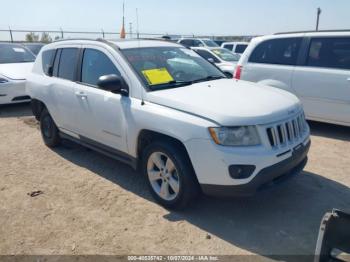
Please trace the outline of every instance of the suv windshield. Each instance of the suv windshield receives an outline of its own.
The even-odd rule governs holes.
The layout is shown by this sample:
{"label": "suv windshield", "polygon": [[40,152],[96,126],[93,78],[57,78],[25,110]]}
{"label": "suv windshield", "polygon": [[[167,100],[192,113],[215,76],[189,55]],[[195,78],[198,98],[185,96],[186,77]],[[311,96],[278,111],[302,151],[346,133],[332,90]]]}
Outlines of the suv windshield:
{"label": "suv windshield", "polygon": [[227,78],[220,70],[191,50],[179,47],[150,47],[148,48],[140,48],[126,49],[122,50],[128,61],[147,86],[152,90],[158,90],[183,86],[199,82],[223,78]]}
{"label": "suv windshield", "polygon": [[24,47],[20,45],[14,44],[0,44],[0,64],[11,63],[17,63],[34,62],[35,58],[35,56],[28,50]]}
{"label": "suv windshield", "polygon": [[220,46],[213,41],[211,40],[202,40],[205,44],[206,46],[211,47],[218,47]]}
{"label": "suv windshield", "polygon": [[240,55],[234,54],[226,49],[221,48],[219,49],[212,49],[211,51],[223,60],[229,62],[236,62],[240,59]]}

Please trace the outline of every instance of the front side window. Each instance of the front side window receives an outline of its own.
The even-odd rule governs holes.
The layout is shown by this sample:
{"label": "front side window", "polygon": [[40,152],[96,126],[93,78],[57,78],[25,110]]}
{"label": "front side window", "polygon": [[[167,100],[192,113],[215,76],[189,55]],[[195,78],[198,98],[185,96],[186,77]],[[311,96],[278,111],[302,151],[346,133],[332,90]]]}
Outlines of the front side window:
{"label": "front side window", "polygon": [[246,49],[248,46],[249,45],[243,44],[239,44],[236,46],[235,53],[243,54]]}
{"label": "front side window", "polygon": [[268,40],[263,42],[256,47],[249,59],[249,62],[270,64],[289,65],[296,65],[298,55],[301,43],[302,38],[283,38],[279,39]]}
{"label": "front side window", "polygon": [[58,77],[61,78],[72,81],[76,80],[75,79],[76,69],[78,58],[79,53],[79,49],[77,48],[63,48],[61,52],[61,54],[59,62],[58,73]]}
{"label": "front side window", "polygon": [[346,69],[350,69],[350,37],[346,38],[316,38],[311,40],[307,63],[308,66],[319,67],[333,68]]}
{"label": "front side window", "polygon": [[236,62],[240,59],[240,55],[234,54],[226,49],[220,48],[216,49],[212,49],[211,51],[221,58],[223,60],[229,62]]}
{"label": "front side window", "polygon": [[89,85],[96,86],[99,79],[102,76],[114,74],[120,76],[121,74],[107,55],[100,51],[92,49],[85,49],[83,57],[81,72],[81,82]]}
{"label": "front side window", "polygon": [[201,57],[194,51],[182,47],[150,47],[146,48],[135,48],[122,50],[122,52],[130,64],[150,90],[159,90],[180,87],[193,84],[192,83],[207,81],[222,78],[226,78],[224,74],[217,68]]}
{"label": "front side window", "polygon": [[24,47],[20,45],[14,44],[0,44],[0,64],[13,63],[19,63],[34,62],[35,60],[35,56],[28,50]]}

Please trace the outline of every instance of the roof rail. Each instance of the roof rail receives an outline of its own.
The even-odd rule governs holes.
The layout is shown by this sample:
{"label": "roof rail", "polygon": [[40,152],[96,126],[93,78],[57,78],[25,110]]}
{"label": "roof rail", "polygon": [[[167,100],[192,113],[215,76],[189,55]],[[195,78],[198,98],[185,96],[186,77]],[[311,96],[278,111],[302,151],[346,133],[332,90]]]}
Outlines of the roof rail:
{"label": "roof rail", "polygon": [[315,31],[317,30],[301,31],[284,32],[275,33],[274,35],[292,34],[301,33],[318,33],[331,32],[329,33],[334,32],[350,32],[350,29],[341,29],[337,30],[321,30]]}
{"label": "roof rail", "polygon": [[95,39],[91,38],[68,38],[66,39],[60,39],[52,41],[52,43],[60,42],[69,41],[83,40],[86,41],[86,40],[89,41],[98,41],[102,42],[107,40],[105,40],[100,38]]}

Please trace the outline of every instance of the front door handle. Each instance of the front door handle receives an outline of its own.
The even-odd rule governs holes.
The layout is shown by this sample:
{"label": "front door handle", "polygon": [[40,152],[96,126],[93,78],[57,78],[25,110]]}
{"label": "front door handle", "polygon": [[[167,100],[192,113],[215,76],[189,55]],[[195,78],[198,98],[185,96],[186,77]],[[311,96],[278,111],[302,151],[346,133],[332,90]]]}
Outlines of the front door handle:
{"label": "front door handle", "polygon": [[79,97],[83,99],[86,99],[87,97],[87,95],[83,92],[77,92],[75,93],[77,97]]}
{"label": "front door handle", "polygon": [[349,78],[346,80],[350,82],[350,78]]}

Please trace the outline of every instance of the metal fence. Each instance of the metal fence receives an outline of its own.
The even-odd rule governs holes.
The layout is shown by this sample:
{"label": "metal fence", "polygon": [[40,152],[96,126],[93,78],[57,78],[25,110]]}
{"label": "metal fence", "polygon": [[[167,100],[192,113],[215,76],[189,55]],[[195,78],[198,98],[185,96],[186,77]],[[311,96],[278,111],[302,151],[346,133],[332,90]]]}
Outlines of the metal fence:
{"label": "metal fence", "polygon": [[[120,33],[101,30],[102,31],[69,31],[61,29],[59,30],[34,30],[14,29],[8,28],[10,29],[0,29],[0,41],[7,42],[23,42],[28,41],[27,36],[29,34],[35,35],[38,39],[33,42],[39,42],[42,40],[44,40],[49,42],[61,39],[80,38],[88,38],[94,39],[101,38],[111,40],[115,40],[120,38]],[[160,38],[166,36],[172,39],[178,39],[182,37],[189,37],[208,38],[221,41],[249,41],[255,36],[225,36],[203,35],[188,35],[170,34],[166,33],[162,34],[152,33],[146,33],[128,32],[126,35],[127,38]],[[44,33],[49,37],[42,39],[42,37]]]}

